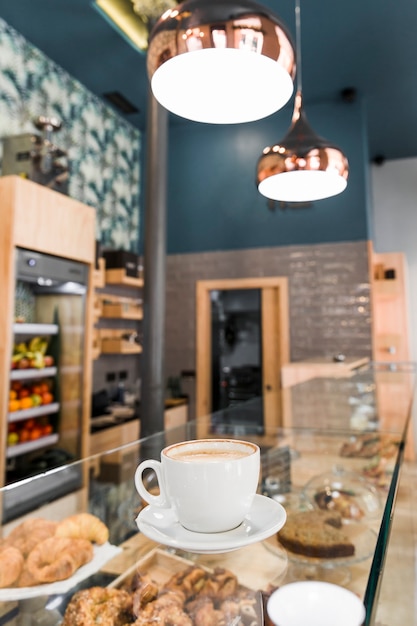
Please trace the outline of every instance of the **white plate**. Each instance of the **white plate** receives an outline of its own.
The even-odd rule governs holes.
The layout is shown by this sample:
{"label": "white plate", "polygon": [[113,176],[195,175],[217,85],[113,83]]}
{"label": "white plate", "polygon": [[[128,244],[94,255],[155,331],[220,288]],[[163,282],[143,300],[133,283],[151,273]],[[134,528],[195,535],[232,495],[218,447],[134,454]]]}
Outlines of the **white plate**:
{"label": "white plate", "polygon": [[286,513],[281,504],[267,497],[256,494],[251,509],[242,523],[236,528],[230,531],[210,534],[193,532],[186,529],[175,520],[172,510],[148,506],[140,512],[136,520],[139,530],[150,539],[159,543],[191,552],[206,554],[212,554],[232,551],[247,545],[262,541],[280,530],[286,522]]}
{"label": "white plate", "polygon": [[122,552],[122,549],[107,542],[99,546],[95,545],[94,550],[93,559],[88,563],[80,568],[69,578],[64,580],[51,583],[47,583],[35,586],[22,588],[4,588],[0,589],[0,602],[15,601],[32,598],[40,596],[47,596],[63,594],[69,591],[78,584],[101,569],[108,561],[118,554]]}

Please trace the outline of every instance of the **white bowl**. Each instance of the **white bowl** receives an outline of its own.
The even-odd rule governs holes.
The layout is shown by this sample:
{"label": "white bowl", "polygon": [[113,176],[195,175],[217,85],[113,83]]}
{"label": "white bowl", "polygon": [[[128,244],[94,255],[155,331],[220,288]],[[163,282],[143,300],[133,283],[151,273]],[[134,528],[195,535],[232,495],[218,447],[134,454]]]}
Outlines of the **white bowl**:
{"label": "white bowl", "polygon": [[361,626],[365,618],[365,609],[361,600],[352,592],[340,586],[330,583],[319,581],[301,581],[284,585],[271,594],[267,604],[267,613],[272,622],[277,626],[336,626]]}

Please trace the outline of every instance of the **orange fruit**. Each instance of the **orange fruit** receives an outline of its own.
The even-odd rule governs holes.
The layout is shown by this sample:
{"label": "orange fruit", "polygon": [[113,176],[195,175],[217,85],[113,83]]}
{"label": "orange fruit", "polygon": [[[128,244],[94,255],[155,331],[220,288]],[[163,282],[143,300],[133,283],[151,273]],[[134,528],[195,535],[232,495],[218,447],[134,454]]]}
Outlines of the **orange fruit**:
{"label": "orange fruit", "polygon": [[20,408],[23,409],[27,409],[32,408],[33,404],[32,399],[31,397],[24,397],[20,399]]}
{"label": "orange fruit", "polygon": [[17,392],[15,390],[11,389],[9,392],[9,400],[13,400],[17,399]]}
{"label": "orange fruit", "polygon": [[9,412],[12,412],[20,410],[21,406],[21,404],[20,400],[16,399],[13,399],[9,401]]}

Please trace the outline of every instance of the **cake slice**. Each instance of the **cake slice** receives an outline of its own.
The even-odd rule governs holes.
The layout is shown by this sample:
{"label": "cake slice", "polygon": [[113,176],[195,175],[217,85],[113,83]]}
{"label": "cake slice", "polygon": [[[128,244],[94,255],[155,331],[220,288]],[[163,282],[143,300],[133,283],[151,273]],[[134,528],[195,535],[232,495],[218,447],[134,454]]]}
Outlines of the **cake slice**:
{"label": "cake slice", "polygon": [[343,530],[342,517],[338,511],[324,511],[312,510],[288,514],[286,525],[277,533],[278,539],[282,546],[291,552],[305,556],[331,559],[336,558],[353,556],[355,552],[355,547]]}

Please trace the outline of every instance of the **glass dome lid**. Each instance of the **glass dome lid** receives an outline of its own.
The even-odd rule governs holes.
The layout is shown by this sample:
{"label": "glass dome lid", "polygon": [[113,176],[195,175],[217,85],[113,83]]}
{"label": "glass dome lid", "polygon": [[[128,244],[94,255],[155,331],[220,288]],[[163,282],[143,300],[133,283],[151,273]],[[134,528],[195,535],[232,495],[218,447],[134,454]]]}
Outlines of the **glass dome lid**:
{"label": "glass dome lid", "polygon": [[306,499],[313,507],[324,510],[338,511],[345,522],[363,521],[377,517],[381,513],[382,504],[377,489],[358,473],[347,470],[340,466],[335,466],[332,470],[315,476],[306,483],[303,489],[303,494]]}

